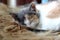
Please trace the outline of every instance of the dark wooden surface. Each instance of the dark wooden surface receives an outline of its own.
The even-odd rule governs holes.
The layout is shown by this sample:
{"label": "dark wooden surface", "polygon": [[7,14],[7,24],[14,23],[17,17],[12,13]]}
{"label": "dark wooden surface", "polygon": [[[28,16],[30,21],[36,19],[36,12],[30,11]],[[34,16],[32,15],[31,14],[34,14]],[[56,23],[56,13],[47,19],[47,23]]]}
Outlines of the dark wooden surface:
{"label": "dark wooden surface", "polygon": [[1,3],[3,1],[1,0],[0,0]]}
{"label": "dark wooden surface", "polygon": [[23,5],[31,2],[32,1],[34,0],[17,0],[17,5]]}
{"label": "dark wooden surface", "polygon": [[2,3],[7,4],[7,0],[1,0],[1,2],[4,2]]}
{"label": "dark wooden surface", "polygon": [[[33,1],[34,0],[17,0],[17,5],[22,5],[27,4]],[[39,3],[41,3],[41,0],[35,0]]]}
{"label": "dark wooden surface", "polygon": [[41,0],[37,0],[38,3],[41,3]]}
{"label": "dark wooden surface", "polygon": [[[27,4],[33,1],[34,0],[16,0],[17,6]],[[0,0],[0,2],[4,2],[2,3],[7,4],[7,0]],[[41,0],[37,0],[38,3],[41,3]]]}

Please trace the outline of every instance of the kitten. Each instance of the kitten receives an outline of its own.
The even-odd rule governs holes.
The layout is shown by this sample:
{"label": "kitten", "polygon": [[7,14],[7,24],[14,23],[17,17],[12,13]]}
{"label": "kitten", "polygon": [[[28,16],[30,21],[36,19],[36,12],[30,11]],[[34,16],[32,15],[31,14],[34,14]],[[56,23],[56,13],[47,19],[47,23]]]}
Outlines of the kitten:
{"label": "kitten", "polygon": [[11,14],[15,19],[16,20],[21,24],[23,25],[27,25],[24,23],[24,20],[27,18],[25,16],[26,14],[30,16],[34,14],[35,15],[39,17],[39,15],[34,3],[30,3],[32,4],[28,7],[24,8],[23,7],[20,11],[20,12],[13,14],[15,13],[11,13]]}
{"label": "kitten", "polygon": [[[35,8],[39,10],[39,15],[40,15],[38,19],[37,17],[38,20],[38,22],[36,22],[37,20],[35,22],[35,19],[33,17],[30,18],[31,17],[26,15],[25,17],[27,17],[25,21],[25,23],[28,27],[33,28],[35,27],[35,29],[44,30],[55,31],[59,31],[60,29],[60,3],[57,1],[54,1],[50,2],[46,4],[40,4],[34,5],[37,7]],[[33,18],[33,21],[31,23],[32,18]],[[38,26],[35,25],[38,24]],[[39,22],[39,24],[37,23]]]}

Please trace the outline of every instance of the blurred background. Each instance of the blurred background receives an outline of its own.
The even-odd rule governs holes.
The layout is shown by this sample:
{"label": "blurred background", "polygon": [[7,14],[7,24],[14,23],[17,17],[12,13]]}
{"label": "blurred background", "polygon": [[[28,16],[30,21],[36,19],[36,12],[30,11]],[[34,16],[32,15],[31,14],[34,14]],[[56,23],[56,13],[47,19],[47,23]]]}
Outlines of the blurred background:
{"label": "blurred background", "polygon": [[22,5],[31,3],[32,1],[36,1],[38,3],[45,3],[51,1],[56,1],[54,0],[0,0],[0,2],[4,3],[5,4],[11,6],[9,7],[14,7]]}
{"label": "blurred background", "polygon": [[58,1],[56,0],[0,0],[0,3],[4,3],[5,4],[10,8],[13,13],[14,11],[14,13],[19,11],[21,8],[25,8],[25,7],[29,6],[29,5],[32,1],[37,3],[38,4],[43,4],[47,3],[51,1]]}

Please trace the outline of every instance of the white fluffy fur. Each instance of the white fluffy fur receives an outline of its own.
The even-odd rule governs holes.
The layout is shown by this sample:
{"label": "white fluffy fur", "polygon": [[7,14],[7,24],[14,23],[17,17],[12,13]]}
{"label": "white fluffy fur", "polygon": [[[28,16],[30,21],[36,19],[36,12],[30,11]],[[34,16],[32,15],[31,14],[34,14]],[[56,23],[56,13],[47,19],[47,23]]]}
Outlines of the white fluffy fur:
{"label": "white fluffy fur", "polygon": [[[52,11],[50,10],[54,11],[52,9],[53,9],[59,5],[60,4],[56,1],[52,1],[54,2],[51,2],[47,4],[40,5],[36,5],[36,7],[40,12],[41,18],[40,16],[40,20],[42,24],[42,25],[41,29],[46,30],[55,30],[56,31],[60,29],[60,17],[58,18],[56,18],[52,19],[47,17],[48,14],[49,16],[49,11]],[[56,10],[56,9],[55,8],[55,10]]]}
{"label": "white fluffy fur", "polygon": [[[49,15],[49,11],[51,11],[51,10],[53,11],[52,9],[53,9],[59,5],[60,5],[57,1],[54,1],[46,4],[37,4],[36,7],[39,10],[40,13],[40,23],[39,26],[38,25],[36,29],[42,29],[42,30],[53,30],[56,31],[60,29],[60,17],[57,18],[54,18],[54,19],[52,18],[53,19],[46,17],[47,15]],[[34,26],[33,24],[32,26]],[[27,21],[26,21],[27,22]],[[41,24],[42,24],[42,25]],[[30,25],[29,25],[30,26]],[[41,25],[41,26],[40,26]]]}

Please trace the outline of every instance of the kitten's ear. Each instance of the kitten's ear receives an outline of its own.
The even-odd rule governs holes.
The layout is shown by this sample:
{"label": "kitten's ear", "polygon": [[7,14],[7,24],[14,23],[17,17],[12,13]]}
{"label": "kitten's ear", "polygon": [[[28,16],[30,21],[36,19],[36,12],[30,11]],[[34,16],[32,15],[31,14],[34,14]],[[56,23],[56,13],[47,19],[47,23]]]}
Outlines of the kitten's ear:
{"label": "kitten's ear", "polygon": [[32,8],[36,6],[35,5],[33,2],[31,5]]}
{"label": "kitten's ear", "polygon": [[36,8],[34,3],[31,3],[30,8],[31,11],[36,11]]}

